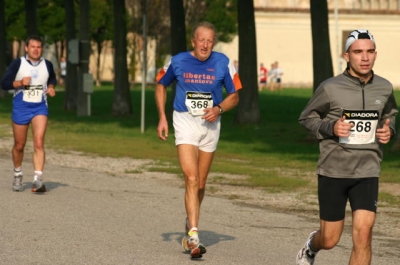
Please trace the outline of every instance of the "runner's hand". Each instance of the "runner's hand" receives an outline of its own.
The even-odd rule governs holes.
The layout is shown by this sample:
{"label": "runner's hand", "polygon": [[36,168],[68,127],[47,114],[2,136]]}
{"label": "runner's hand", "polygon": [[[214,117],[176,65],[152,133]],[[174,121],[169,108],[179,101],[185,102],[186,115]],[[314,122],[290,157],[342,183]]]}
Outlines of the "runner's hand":
{"label": "runner's hand", "polygon": [[206,113],[202,116],[202,119],[205,119],[206,121],[213,122],[217,120],[219,115],[220,115],[220,111],[218,107],[216,106],[212,108],[207,108],[203,111]]}
{"label": "runner's hand", "polygon": [[157,131],[159,139],[166,141],[168,137],[168,124],[167,120],[161,118],[158,124]]}
{"label": "runner's hand", "polygon": [[55,88],[53,87],[48,87],[46,91],[46,94],[50,96],[50,97],[54,97],[56,93],[55,90]]}
{"label": "runner's hand", "polygon": [[337,121],[334,125],[334,134],[339,137],[347,137],[350,135],[350,131],[354,124],[349,123],[345,122],[346,117],[344,115],[342,118]]}
{"label": "runner's hand", "polygon": [[385,144],[389,142],[391,137],[391,131],[389,126],[390,122],[390,120],[388,119],[386,119],[384,124],[382,128],[378,129],[377,128],[376,136],[378,139],[380,143]]}
{"label": "runner's hand", "polygon": [[29,76],[25,76],[27,77],[23,77],[21,80],[22,87],[23,86],[29,86],[31,81],[31,77]]}

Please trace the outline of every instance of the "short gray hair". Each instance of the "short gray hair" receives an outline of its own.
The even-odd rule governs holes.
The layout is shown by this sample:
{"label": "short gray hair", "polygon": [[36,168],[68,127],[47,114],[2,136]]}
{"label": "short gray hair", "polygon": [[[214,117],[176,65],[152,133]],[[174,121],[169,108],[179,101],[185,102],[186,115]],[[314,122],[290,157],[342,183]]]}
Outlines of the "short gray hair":
{"label": "short gray hair", "polygon": [[202,27],[205,28],[212,30],[213,30],[214,34],[214,44],[216,41],[217,37],[217,33],[215,27],[212,23],[205,21],[201,21],[203,22],[200,22],[196,25],[195,26],[192,31],[191,38],[194,39],[198,28]]}

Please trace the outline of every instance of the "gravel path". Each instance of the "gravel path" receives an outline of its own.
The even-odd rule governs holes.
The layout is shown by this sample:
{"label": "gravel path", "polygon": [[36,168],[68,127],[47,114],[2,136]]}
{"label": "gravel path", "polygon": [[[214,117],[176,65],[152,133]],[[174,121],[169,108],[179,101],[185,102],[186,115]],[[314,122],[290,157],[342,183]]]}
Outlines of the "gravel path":
{"label": "gravel path", "polygon": [[[28,190],[20,194],[10,191],[11,183],[6,182],[12,173],[10,155],[11,139],[0,137],[1,186],[0,199],[8,202],[1,206],[0,228],[3,232],[0,236],[1,242],[5,242],[0,253],[0,259],[7,264],[170,264],[185,264],[189,257],[181,255],[179,243],[183,228],[183,181],[175,175],[157,172],[149,172],[145,169],[153,164],[153,160],[141,160],[91,156],[76,152],[69,152],[47,149],[45,177],[49,190],[44,196],[32,196]],[[211,173],[209,177],[208,192],[202,210],[201,225],[204,230],[202,240],[210,248],[204,259],[208,265],[219,264],[293,264],[294,257],[308,234],[318,223],[318,209],[315,195],[306,190],[293,193],[269,193],[261,189],[232,186],[220,181],[221,174],[215,175]],[[374,264],[397,265],[400,255],[397,247],[400,243],[399,208],[380,207],[374,232]],[[334,250],[324,252],[318,256],[318,264],[346,264],[351,250],[350,219],[347,213],[346,227],[341,242]],[[29,171],[32,148],[27,146],[24,164],[25,173]],[[41,225],[46,228],[45,237],[41,236]],[[225,178],[241,178],[244,176],[224,175]],[[161,245],[159,257],[153,250]],[[42,205],[44,213],[37,211]],[[27,177],[25,183],[32,181]],[[51,207],[52,212],[44,210]]]}

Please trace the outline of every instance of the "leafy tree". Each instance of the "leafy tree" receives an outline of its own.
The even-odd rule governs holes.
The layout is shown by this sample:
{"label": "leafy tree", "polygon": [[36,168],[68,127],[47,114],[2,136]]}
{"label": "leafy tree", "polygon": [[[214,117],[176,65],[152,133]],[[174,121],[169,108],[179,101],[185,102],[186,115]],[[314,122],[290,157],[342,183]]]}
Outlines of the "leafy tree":
{"label": "leafy tree", "polygon": [[100,78],[102,69],[101,66],[101,54],[103,45],[107,40],[111,40],[113,37],[113,25],[112,21],[114,20],[112,10],[112,4],[110,0],[91,0],[91,9],[90,24],[91,40],[95,42],[97,47],[97,52],[96,73],[93,73],[95,78],[96,83],[99,87],[101,85]]}
{"label": "leafy tree", "polygon": [[[169,16],[169,1],[163,0],[153,0],[151,3],[146,5],[146,11],[147,15],[146,19],[147,23],[147,33],[146,31],[147,38],[156,41],[156,53],[155,58],[157,67],[161,67],[165,62],[166,55],[171,53],[170,52],[171,45],[170,26]],[[130,74],[133,80],[135,76],[135,67],[138,61],[140,62],[141,58],[140,56],[142,48],[141,47],[143,40],[141,36],[143,36],[143,22],[142,1],[132,0],[127,0],[127,10],[128,14],[127,21],[128,23],[127,30],[133,34],[133,41],[128,42],[128,46],[131,52],[130,65]]]}
{"label": "leafy tree", "polygon": [[255,29],[254,6],[253,1],[238,1],[238,17],[239,39],[239,64],[245,67],[239,67],[239,74],[243,87],[239,92],[240,98],[235,116],[235,123],[240,124],[254,124],[260,122],[260,117],[259,102],[257,80],[257,67],[256,36]]}
{"label": "leafy tree", "polygon": [[114,82],[114,95],[112,109],[112,114],[118,116],[127,115],[132,113],[132,109],[128,79],[127,62],[127,42],[126,38],[127,34],[126,27],[126,17],[125,0],[113,0],[113,11],[114,17],[119,19],[114,19],[114,69],[115,73]]}
{"label": "leafy tree", "polygon": [[22,1],[9,0],[5,0],[5,5],[6,37],[7,41],[12,41],[15,39],[20,40],[25,39],[26,35],[25,20],[25,9],[24,2]]}
{"label": "leafy tree", "polygon": [[[236,4],[238,0],[180,0],[183,4],[186,42],[186,47],[191,47],[190,40],[190,35],[192,31],[192,27],[199,22],[205,20],[214,24],[218,31],[218,38],[220,41],[229,42],[237,32],[237,8]],[[175,1],[153,0],[147,9],[148,17],[148,37],[156,40],[157,49],[156,52],[156,68],[164,66],[166,56],[171,53],[172,47],[171,34],[171,22],[166,17],[171,19],[175,17],[167,13],[172,12],[177,13],[178,11],[170,7],[171,2],[175,8],[181,5]],[[133,0],[127,0],[128,5],[132,10],[129,25],[130,31],[141,34],[142,24],[141,16],[135,15],[140,12],[139,1]]]}
{"label": "leafy tree", "polygon": [[312,31],[313,62],[313,86],[314,92],[321,82],[328,78],[333,76],[333,67],[331,55],[329,35],[328,12],[328,6],[326,0],[310,0],[311,25]]}
{"label": "leafy tree", "polygon": [[[170,1],[162,0],[154,0],[152,4],[147,4],[147,30],[147,36],[152,39],[156,40],[156,67],[161,67],[165,62],[166,55],[171,53],[171,48],[170,21],[168,21],[169,14],[170,8],[169,9]],[[142,21],[141,18],[137,25],[141,25]],[[142,27],[139,26],[139,33]],[[134,31],[133,26],[130,30]]]}
{"label": "leafy tree", "polygon": [[237,31],[237,4],[241,1],[235,0],[205,0],[197,1],[185,0],[185,5],[184,5],[186,13],[185,15],[186,19],[188,47],[190,47],[190,35],[192,31],[194,25],[201,21],[208,21],[214,24],[214,25],[218,31],[218,40],[224,42],[230,42],[233,38]]}
{"label": "leafy tree", "polygon": [[65,19],[66,17],[65,13],[64,0],[37,0],[38,2],[37,12],[38,24],[38,30],[43,37],[47,43],[54,43],[58,41],[64,41],[66,28],[64,24],[69,22]]}

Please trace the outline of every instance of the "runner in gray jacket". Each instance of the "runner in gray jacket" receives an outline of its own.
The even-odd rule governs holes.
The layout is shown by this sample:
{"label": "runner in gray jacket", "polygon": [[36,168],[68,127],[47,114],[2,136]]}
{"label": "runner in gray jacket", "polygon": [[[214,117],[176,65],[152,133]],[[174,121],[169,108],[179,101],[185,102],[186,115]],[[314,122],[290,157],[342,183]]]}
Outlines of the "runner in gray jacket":
{"label": "runner in gray jacket", "polygon": [[320,154],[317,167],[318,181],[318,194],[320,214],[320,229],[311,233],[304,246],[299,252],[296,259],[296,264],[301,265],[313,264],[317,252],[322,249],[328,250],[334,247],[339,241],[343,230],[346,204],[349,199],[353,214],[352,233],[354,245],[352,251],[349,264],[365,265],[370,264],[372,253],[371,249],[372,231],[375,219],[377,205],[380,165],[383,157],[381,144],[387,144],[395,132],[395,117],[397,113],[397,106],[393,93],[393,86],[389,81],[375,74],[372,70],[376,58],[375,41],[372,35],[366,30],[356,30],[351,32],[346,42],[346,50],[344,57],[348,65],[347,69],[340,75],[326,80],[317,89],[308,104],[300,115],[299,122],[319,139]]}

